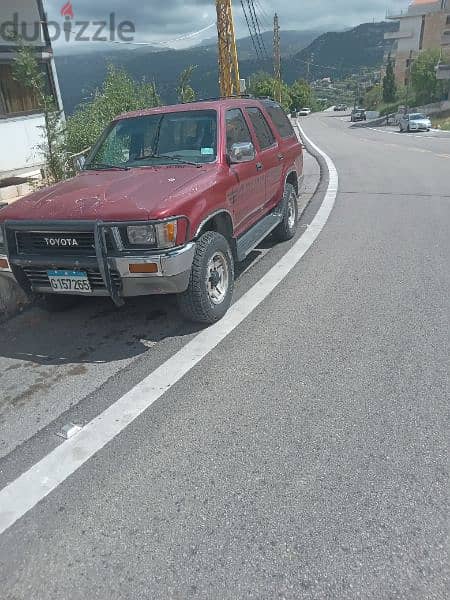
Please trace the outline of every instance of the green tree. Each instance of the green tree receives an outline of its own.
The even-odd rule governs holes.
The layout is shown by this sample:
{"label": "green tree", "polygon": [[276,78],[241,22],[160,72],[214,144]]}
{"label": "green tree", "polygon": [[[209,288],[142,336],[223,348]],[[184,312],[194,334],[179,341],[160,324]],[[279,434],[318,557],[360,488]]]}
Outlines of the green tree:
{"label": "green tree", "polygon": [[396,86],[394,69],[393,62],[390,54],[389,56],[386,71],[386,73],[383,79],[383,101],[386,103],[391,103],[395,102],[396,98],[397,90]]}
{"label": "green tree", "polygon": [[190,85],[193,73],[198,68],[197,65],[191,65],[182,71],[179,80],[177,90],[178,98],[181,103],[187,103],[195,101],[196,97],[196,94],[194,90]]}
{"label": "green tree", "polygon": [[45,163],[45,175],[49,183],[57,182],[64,178],[67,173],[68,157],[66,148],[65,127],[63,115],[59,109],[53,96],[48,93],[45,74],[41,69],[32,48],[23,44],[21,40],[16,38],[18,47],[12,67],[14,79],[31,92],[35,99],[37,107],[41,110],[44,116],[43,138],[42,143],[38,144],[38,149],[44,157]]}
{"label": "green tree", "polygon": [[[260,72],[251,76],[248,91],[251,94],[256,97],[275,99],[277,94],[277,82],[274,77],[264,72]],[[289,112],[291,105],[291,96],[289,87],[282,81],[281,90],[281,104],[286,111]]]}
{"label": "green tree", "polygon": [[294,82],[290,89],[291,103],[290,110],[299,110],[305,107],[313,107],[314,103],[313,92],[311,87],[305,80],[301,79]]}
{"label": "green tree", "polygon": [[70,154],[77,154],[91,147],[111,120],[120,114],[124,112],[160,106],[160,100],[154,83],[149,83],[144,80],[140,82],[134,81],[128,73],[122,69],[109,64],[107,76],[101,88],[96,90],[91,101],[79,106],[73,115],[67,119],[67,143]]}
{"label": "green tree", "polygon": [[445,93],[449,88],[448,81],[438,80],[436,76],[436,68],[440,60],[440,51],[437,49],[431,49],[421,53],[413,63],[411,71],[411,82],[413,90],[415,94],[417,103],[422,104],[439,101],[444,97]]}
{"label": "green tree", "polygon": [[380,84],[376,84],[367,91],[365,96],[364,103],[365,107],[370,110],[374,110],[378,107],[381,102],[383,98],[383,88]]}

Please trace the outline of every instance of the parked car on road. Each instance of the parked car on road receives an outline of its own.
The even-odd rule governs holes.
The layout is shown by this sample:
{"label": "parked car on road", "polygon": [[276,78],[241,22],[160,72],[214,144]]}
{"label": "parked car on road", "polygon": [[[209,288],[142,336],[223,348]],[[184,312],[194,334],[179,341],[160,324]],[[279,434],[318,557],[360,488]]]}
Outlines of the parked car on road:
{"label": "parked car on road", "polygon": [[298,116],[308,116],[311,114],[312,110],[309,108],[303,108],[298,111]]}
{"label": "parked car on road", "polygon": [[341,112],[349,110],[347,109],[349,108],[345,105],[343,104],[339,104],[335,106],[334,109],[335,112]]}
{"label": "parked car on road", "polygon": [[0,273],[15,279],[26,292],[40,295],[49,309],[60,309],[72,301],[74,296],[109,296],[119,306],[127,297],[157,294],[177,294],[181,311],[187,319],[210,324],[220,319],[230,306],[233,290],[235,261],[242,261],[270,232],[278,242],[292,239],[297,229],[299,184],[303,170],[302,148],[290,122],[280,106],[273,101],[248,99],[222,99],[139,111],[120,116],[111,123],[88,156],[80,173],[72,179],[33,193],[0,211]]}
{"label": "parked car on road", "polygon": [[399,126],[400,132],[423,131],[430,131],[432,125],[431,120],[427,116],[420,113],[414,113],[410,114],[406,114],[400,115],[399,120]]}
{"label": "parked car on road", "polygon": [[366,121],[367,119],[366,111],[363,109],[354,109],[351,114],[351,122],[357,122]]}

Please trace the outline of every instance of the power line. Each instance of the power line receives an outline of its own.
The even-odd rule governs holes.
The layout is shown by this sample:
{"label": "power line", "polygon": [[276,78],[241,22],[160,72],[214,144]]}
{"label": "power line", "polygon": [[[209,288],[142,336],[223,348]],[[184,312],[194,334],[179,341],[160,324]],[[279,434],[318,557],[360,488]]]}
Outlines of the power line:
{"label": "power line", "polygon": [[247,15],[246,9],[244,4],[244,0],[241,0],[241,4],[243,12],[250,36],[252,43],[253,46],[258,60],[261,58],[259,53],[258,48],[250,23],[249,19]]}
{"label": "power line", "polygon": [[264,57],[264,52],[262,47],[260,38],[258,34],[255,16],[252,9],[252,3],[250,0],[246,0],[248,12],[249,12],[251,21],[252,23],[252,29],[259,51],[259,56],[262,61]]}
{"label": "power line", "polygon": [[261,31],[261,29],[258,15],[255,8],[254,1],[250,0],[251,9],[252,9],[255,21],[258,34],[258,38],[260,41],[260,45],[262,48],[263,53],[266,60],[269,60],[268,52],[267,51]]}

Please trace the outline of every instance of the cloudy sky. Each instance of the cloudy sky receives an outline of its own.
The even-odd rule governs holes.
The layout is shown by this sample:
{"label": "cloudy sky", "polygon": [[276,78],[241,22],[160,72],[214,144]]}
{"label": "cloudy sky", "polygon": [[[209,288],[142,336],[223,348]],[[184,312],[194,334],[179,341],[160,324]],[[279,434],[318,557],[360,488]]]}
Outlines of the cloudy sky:
{"label": "cloudy sky", "polygon": [[[159,42],[170,41],[172,46],[180,46],[181,42],[171,43],[174,39],[200,30],[215,22],[215,0],[71,0],[76,20],[104,20],[111,12],[115,12],[117,21],[132,20],[136,28],[135,40],[141,42]],[[262,24],[269,28],[275,10],[279,14],[282,28],[303,30],[312,29],[342,29],[364,22],[384,19],[387,8],[406,8],[409,0],[255,0],[255,5],[261,17]],[[43,0],[50,19],[61,20],[60,11],[66,0]],[[233,0],[237,31],[239,36],[246,35],[245,23],[239,0]],[[213,37],[215,33],[213,28],[183,43],[191,44],[205,38]]]}

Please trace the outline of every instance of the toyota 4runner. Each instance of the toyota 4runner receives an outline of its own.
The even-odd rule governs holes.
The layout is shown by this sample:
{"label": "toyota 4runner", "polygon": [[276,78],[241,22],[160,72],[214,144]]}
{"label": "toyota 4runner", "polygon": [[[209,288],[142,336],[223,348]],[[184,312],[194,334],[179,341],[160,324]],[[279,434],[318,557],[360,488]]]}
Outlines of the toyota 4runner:
{"label": "toyota 4runner", "polygon": [[49,309],[59,309],[79,295],[108,296],[119,306],[127,297],[157,294],[177,294],[181,311],[187,319],[212,324],[226,313],[232,299],[235,261],[242,261],[270,232],[279,242],[293,238],[297,228],[299,183],[303,169],[302,148],[288,119],[279,105],[271,101],[240,98],[209,101],[139,111],[120,116],[111,123],[83,162],[82,169],[74,178],[35,192],[0,211],[0,274],[15,279],[27,293],[40,295]]}

